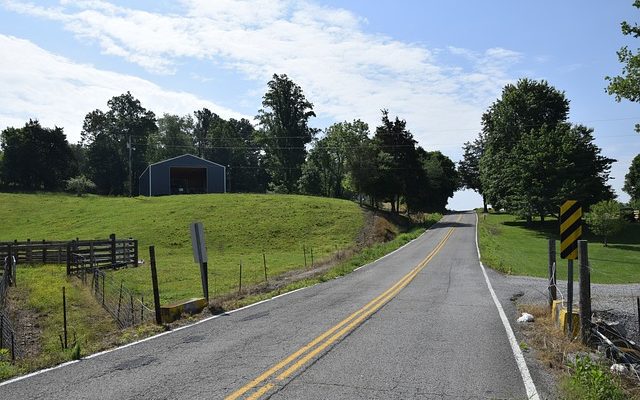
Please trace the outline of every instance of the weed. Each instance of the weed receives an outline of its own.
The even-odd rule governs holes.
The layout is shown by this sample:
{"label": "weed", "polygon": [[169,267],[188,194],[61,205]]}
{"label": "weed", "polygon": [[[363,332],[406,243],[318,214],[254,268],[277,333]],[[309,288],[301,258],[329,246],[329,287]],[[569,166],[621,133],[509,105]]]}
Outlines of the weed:
{"label": "weed", "polygon": [[618,383],[615,382],[613,377],[599,365],[586,356],[577,356],[576,361],[569,366],[571,373],[570,377],[566,378],[563,383],[563,388],[565,391],[568,399],[593,400],[624,400],[626,397]]}

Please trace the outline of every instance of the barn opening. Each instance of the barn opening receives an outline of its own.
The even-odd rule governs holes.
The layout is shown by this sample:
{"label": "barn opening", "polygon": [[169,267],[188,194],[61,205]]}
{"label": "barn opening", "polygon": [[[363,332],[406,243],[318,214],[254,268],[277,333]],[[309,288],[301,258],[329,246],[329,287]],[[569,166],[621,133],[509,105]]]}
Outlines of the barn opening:
{"label": "barn opening", "polygon": [[207,173],[206,168],[198,167],[200,168],[186,167],[170,167],[170,176],[171,194],[196,194],[207,193]]}

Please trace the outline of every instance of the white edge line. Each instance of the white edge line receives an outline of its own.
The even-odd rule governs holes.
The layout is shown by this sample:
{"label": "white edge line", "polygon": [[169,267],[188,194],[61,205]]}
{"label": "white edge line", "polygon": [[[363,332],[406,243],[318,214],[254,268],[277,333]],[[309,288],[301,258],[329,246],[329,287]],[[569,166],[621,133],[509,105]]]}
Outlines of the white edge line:
{"label": "white edge line", "polygon": [[[0,387],[29,378],[54,370],[59,369],[77,363],[82,360],[92,359],[106,354],[130,347],[170,334],[228,315],[286,296],[314,286],[315,285],[299,288],[261,301],[217,315],[211,316],[188,325],[183,326],[136,341],[114,348],[95,353],[82,358],[81,360],[75,360],[63,363],[56,366],[34,372],[21,376],[16,377],[0,383]],[[402,246],[370,263],[361,266],[353,270],[353,272],[376,263],[397,252],[417,240],[429,231],[436,223],[427,229],[419,236],[406,243]]]}
{"label": "white edge line", "polygon": [[494,303],[498,310],[502,322],[508,337],[514,357],[521,375],[526,391],[528,399],[535,400],[539,400],[539,396],[536,388],[527,366],[525,359],[515,337],[513,330],[489,279],[484,266],[480,259],[481,255],[478,243],[478,229],[479,221],[477,212],[474,210],[476,221],[475,238],[478,257],[478,261]]}

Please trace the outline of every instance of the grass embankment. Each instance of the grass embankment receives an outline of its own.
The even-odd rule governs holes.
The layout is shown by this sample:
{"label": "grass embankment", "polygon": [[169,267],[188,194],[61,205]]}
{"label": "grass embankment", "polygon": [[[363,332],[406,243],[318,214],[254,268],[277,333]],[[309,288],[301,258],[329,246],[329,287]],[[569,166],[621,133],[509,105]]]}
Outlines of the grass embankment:
{"label": "grass embankment", "polygon": [[342,200],[303,196],[230,194],[216,195],[190,195],[147,198],[121,198],[90,196],[81,198],[59,194],[0,194],[0,220],[4,221],[0,240],[27,239],[38,240],[103,239],[113,232],[119,237],[132,237],[139,240],[140,257],[146,260],[145,267],[126,269],[114,272],[116,279],[122,279],[126,286],[150,299],[151,289],[147,246],[155,244],[161,300],[164,303],[201,295],[199,268],[193,261],[189,225],[192,221],[200,221],[204,223],[208,255],[210,291],[211,295],[219,295],[237,288],[239,264],[243,262],[243,285],[250,285],[264,279],[263,262],[263,250],[266,256],[268,275],[273,276],[304,266],[303,245],[307,250],[307,264],[311,263],[311,248],[316,263],[337,251],[343,251],[352,247],[364,223],[364,213],[355,203]]}
{"label": "grass embankment", "polygon": [[[316,264],[332,257],[332,266],[285,284],[272,291],[230,299],[223,307],[229,308],[237,307],[281,293],[341,276],[396,249],[416,237],[442,217],[438,214],[424,216],[422,227],[416,227],[388,242],[375,244],[363,249],[356,245],[357,239],[365,224],[364,214],[358,206],[347,201],[298,196],[239,195],[183,196],[144,199],[110,198],[93,196],[82,198],[64,195],[30,195],[0,194],[0,200],[5,206],[0,212],[0,216],[5,222],[1,240],[94,238],[101,239],[114,232],[121,237],[132,236],[140,240],[141,257],[149,244],[156,244],[161,293],[164,302],[200,295],[199,271],[192,259],[188,223],[195,220],[204,222],[209,253],[211,291],[219,295],[236,289],[239,260],[244,262],[243,286],[263,280],[262,251],[266,252],[269,277],[305,266],[302,246],[313,250]],[[62,332],[62,285],[67,288],[68,313],[70,344],[77,338],[83,355],[152,334],[162,328],[146,326],[120,331],[114,322],[76,278],[66,278],[64,266],[23,266],[18,268],[18,286],[10,289],[10,302],[14,318],[22,319],[18,325],[33,327],[30,332],[21,332],[30,342],[30,354],[14,366],[2,362],[4,355],[0,353],[0,380],[14,375],[65,361],[73,357],[71,350],[61,350],[59,336]],[[112,272],[129,287],[145,294],[150,291],[148,261],[144,266]],[[398,230],[383,218],[373,221],[372,236],[386,236],[392,229],[396,235]],[[26,323],[25,318],[34,318]]]}
{"label": "grass embankment", "polygon": [[[529,225],[512,215],[491,213],[484,216],[480,212],[479,219],[479,243],[483,262],[489,267],[509,274],[542,277],[547,277],[548,239],[557,239],[558,262],[557,275],[558,279],[566,280],[566,262],[559,257],[559,227],[557,219],[551,219],[542,223],[538,220]],[[596,283],[640,283],[640,224],[627,224],[623,231],[608,240],[609,246],[604,248],[602,239],[587,232],[582,236],[589,241],[589,261],[591,268],[591,282]],[[577,263],[574,267],[574,279],[577,275]]]}

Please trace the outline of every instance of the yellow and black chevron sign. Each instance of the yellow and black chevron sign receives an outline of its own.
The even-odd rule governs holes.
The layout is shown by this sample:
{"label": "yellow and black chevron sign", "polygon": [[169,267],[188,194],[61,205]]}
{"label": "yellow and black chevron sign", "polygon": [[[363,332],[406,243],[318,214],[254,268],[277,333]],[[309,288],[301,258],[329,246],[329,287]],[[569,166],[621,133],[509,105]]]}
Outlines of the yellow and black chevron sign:
{"label": "yellow and black chevron sign", "polygon": [[582,210],[580,204],[574,200],[566,200],[561,207],[560,216],[561,256],[562,259],[578,259],[577,241],[581,239],[582,231]]}

